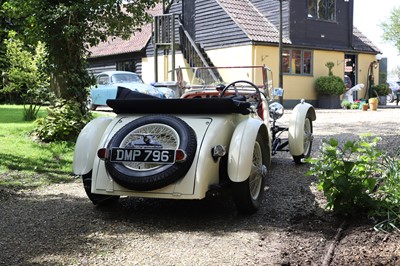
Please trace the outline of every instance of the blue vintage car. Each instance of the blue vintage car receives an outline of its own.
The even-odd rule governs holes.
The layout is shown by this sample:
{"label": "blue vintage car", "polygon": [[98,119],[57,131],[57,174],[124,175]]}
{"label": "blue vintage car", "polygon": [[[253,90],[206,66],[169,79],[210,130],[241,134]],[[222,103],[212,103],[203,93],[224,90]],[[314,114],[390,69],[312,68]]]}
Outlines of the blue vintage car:
{"label": "blue vintage car", "polygon": [[140,76],[135,73],[126,71],[107,71],[101,73],[96,76],[96,85],[92,87],[90,91],[90,95],[88,105],[91,110],[95,110],[99,106],[106,106],[107,99],[116,99],[117,93],[117,88],[122,87],[127,88],[131,90],[161,98],[174,98],[175,96],[174,91],[168,88],[158,88],[144,83]]}

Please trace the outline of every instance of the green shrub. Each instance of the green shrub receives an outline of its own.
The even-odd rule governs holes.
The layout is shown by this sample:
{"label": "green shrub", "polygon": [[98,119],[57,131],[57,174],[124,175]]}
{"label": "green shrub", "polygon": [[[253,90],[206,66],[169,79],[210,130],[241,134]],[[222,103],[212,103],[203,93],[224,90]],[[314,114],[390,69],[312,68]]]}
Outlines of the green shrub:
{"label": "green shrub", "polygon": [[351,104],[350,109],[356,110],[359,109],[359,103],[357,102],[355,102]]}
{"label": "green shrub", "polygon": [[337,76],[329,75],[331,76],[322,76],[318,78],[317,78],[316,82],[315,87],[316,90],[319,95],[339,95],[343,94],[346,90],[346,87],[344,82],[343,79]]}
{"label": "green shrub", "polygon": [[384,96],[388,95],[391,91],[390,87],[386,84],[380,84],[378,85],[372,86],[371,89],[376,92],[377,95],[380,96]]}
{"label": "green shrub", "polygon": [[387,232],[395,230],[400,231],[399,226],[400,228],[400,161],[397,153],[397,157],[385,156],[383,162],[383,169],[385,170],[382,182],[377,194],[377,198],[379,199],[379,208],[377,208],[373,214],[376,216],[384,218],[383,220],[375,226],[375,229]]}
{"label": "green shrub", "polygon": [[83,116],[80,110],[80,104],[75,102],[63,100],[59,100],[49,107],[47,117],[36,120],[37,124],[36,128],[34,129],[34,133],[38,138],[40,140],[44,142],[63,141],[75,141],[82,128],[92,119],[90,112]]}
{"label": "green shrub", "polygon": [[344,99],[343,101],[342,99],[341,106],[342,108],[346,109],[350,109],[351,105],[352,105],[348,100]]}
{"label": "green shrub", "polygon": [[382,153],[376,146],[379,138],[374,138],[371,140],[366,136],[361,136],[357,141],[347,141],[341,148],[337,139],[332,139],[324,142],[320,149],[321,154],[319,158],[309,158],[306,161],[312,164],[307,174],[318,177],[318,188],[323,191],[327,201],[327,209],[334,211],[337,214],[346,215],[366,213],[376,208],[376,200],[372,195],[382,173],[380,157]]}

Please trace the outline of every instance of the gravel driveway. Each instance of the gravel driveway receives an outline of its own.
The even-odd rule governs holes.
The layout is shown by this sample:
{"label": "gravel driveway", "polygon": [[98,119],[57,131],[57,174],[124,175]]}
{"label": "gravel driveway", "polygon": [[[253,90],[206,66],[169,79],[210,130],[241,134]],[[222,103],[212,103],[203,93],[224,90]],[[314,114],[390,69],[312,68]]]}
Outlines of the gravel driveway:
{"label": "gravel driveway", "polygon": [[[400,265],[400,235],[374,232],[366,221],[352,221],[341,229],[342,220],[323,211],[324,197],[316,189],[313,178],[304,176],[308,165],[295,165],[289,155],[285,153],[274,157],[269,173],[264,203],[259,212],[251,216],[238,215],[228,193],[201,201],[183,201],[124,198],[115,205],[101,208],[93,206],[86,197],[79,179],[67,184],[54,185],[41,189],[21,192],[6,199],[0,197],[0,265],[205,265]],[[380,109],[376,112],[355,110],[318,110],[314,128],[315,138],[313,148],[315,154],[323,138],[355,139],[361,133],[371,132],[382,137],[381,146],[385,149],[394,150],[400,144],[400,130],[399,125],[400,109]]]}

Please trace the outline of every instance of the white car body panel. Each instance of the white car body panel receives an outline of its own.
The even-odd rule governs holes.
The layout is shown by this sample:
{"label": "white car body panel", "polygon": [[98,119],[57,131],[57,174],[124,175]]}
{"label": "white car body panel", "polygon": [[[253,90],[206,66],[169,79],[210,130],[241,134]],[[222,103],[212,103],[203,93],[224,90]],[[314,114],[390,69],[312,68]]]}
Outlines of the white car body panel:
{"label": "white car body panel", "polygon": [[301,156],[304,152],[304,143],[298,140],[304,140],[304,124],[307,113],[310,112],[311,118],[313,122],[316,118],[315,110],[312,105],[302,102],[295,106],[290,117],[289,124],[289,132],[288,136],[289,144],[289,148],[291,155],[296,156]]}
{"label": "white car body panel", "polygon": [[236,128],[234,133],[231,139],[228,160],[228,174],[232,182],[241,182],[246,180],[249,176],[251,170],[252,164],[252,157],[254,149],[254,144],[258,133],[263,123],[260,119],[246,119],[239,124]]}
{"label": "white car body panel", "polygon": [[[135,191],[125,188],[114,182],[107,172],[105,166],[104,161],[96,157],[93,164],[92,185],[92,193],[111,195],[128,195],[142,197],[173,198],[192,199],[200,199],[204,198],[211,185],[217,185],[219,181],[219,160],[215,161],[211,155],[211,148],[218,144],[227,147],[232,146],[231,138],[235,131],[237,136],[239,134],[235,129],[241,120],[237,121],[237,116],[245,118],[246,116],[234,114],[228,115],[215,115],[211,116],[203,115],[196,116],[176,115],[187,123],[196,132],[197,140],[197,149],[195,157],[191,167],[184,177],[172,184],[160,189],[149,191]],[[116,131],[135,119],[139,118],[138,116],[120,117],[116,117],[106,130],[98,148],[106,147],[108,143]],[[241,158],[240,162],[246,162],[247,165],[251,165],[251,156]],[[235,154],[240,153],[240,149],[236,147],[232,147]],[[248,137],[239,144],[243,147],[249,139]],[[258,132],[258,128],[250,130]],[[243,176],[234,173],[233,176]],[[259,119],[258,125],[263,122]],[[249,133],[249,129],[243,131]],[[254,145],[249,145],[252,149]]]}
{"label": "white car body panel", "polygon": [[83,175],[88,173],[93,167],[93,163],[96,156],[99,144],[104,132],[112,120],[112,117],[100,117],[91,121],[83,128],[78,137],[75,147],[74,153],[73,168],[73,172],[77,175]]}

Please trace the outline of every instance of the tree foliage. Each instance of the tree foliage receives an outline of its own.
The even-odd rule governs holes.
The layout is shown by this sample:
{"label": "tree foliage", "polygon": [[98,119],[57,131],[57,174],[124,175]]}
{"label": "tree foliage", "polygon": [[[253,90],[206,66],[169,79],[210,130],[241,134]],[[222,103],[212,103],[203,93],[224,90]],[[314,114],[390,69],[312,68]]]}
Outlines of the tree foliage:
{"label": "tree foliage", "polygon": [[48,99],[49,77],[46,70],[46,51],[44,45],[40,42],[34,47],[29,47],[24,45],[23,41],[19,39],[17,35],[14,31],[10,31],[8,38],[3,42],[6,46],[6,52],[5,57],[8,63],[7,68],[4,69],[3,75],[5,80],[3,89],[0,92],[12,101],[20,98],[24,104],[25,109],[24,118],[27,120],[35,120],[41,104]]}
{"label": "tree foliage", "polygon": [[[84,122],[91,117],[86,104],[88,96],[88,88],[94,83],[94,79],[87,71],[87,58],[90,54],[90,48],[111,37],[119,37],[126,38],[131,37],[133,31],[139,29],[141,25],[151,20],[151,15],[146,12],[161,0],[7,0],[3,0],[2,9],[5,15],[12,19],[13,27],[20,35],[25,37],[25,43],[34,45],[42,41],[47,47],[48,70],[51,75],[51,81],[50,86],[58,99],[49,110],[56,110],[61,107],[66,112],[50,112],[46,121],[42,121],[37,129],[44,134],[38,134],[43,141],[50,141],[72,138],[77,135],[83,126]],[[67,121],[62,126],[52,127],[61,123],[61,121]],[[55,129],[58,133],[63,130],[62,134],[53,134]]]}
{"label": "tree foliage", "polygon": [[400,7],[396,7],[398,8],[393,8],[388,19],[380,24],[380,28],[381,27],[383,31],[383,36],[382,34],[383,39],[390,42],[394,44],[399,52],[400,54]]}
{"label": "tree foliage", "polygon": [[34,43],[41,41],[46,44],[48,51],[48,57],[52,78],[52,86],[57,96],[67,100],[72,100],[82,104],[81,111],[85,112],[85,104],[88,93],[87,89],[93,82],[93,78],[88,74],[86,59],[89,54],[89,48],[112,36],[131,37],[132,31],[152,18],[146,11],[154,6],[159,0],[136,0],[132,1],[114,0],[98,0],[94,1],[84,0],[9,0],[3,5],[8,15],[15,19],[29,42]]}

